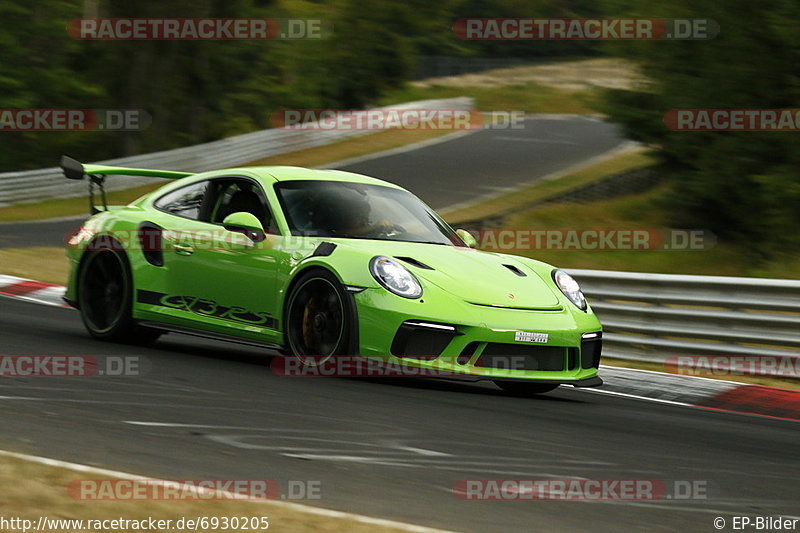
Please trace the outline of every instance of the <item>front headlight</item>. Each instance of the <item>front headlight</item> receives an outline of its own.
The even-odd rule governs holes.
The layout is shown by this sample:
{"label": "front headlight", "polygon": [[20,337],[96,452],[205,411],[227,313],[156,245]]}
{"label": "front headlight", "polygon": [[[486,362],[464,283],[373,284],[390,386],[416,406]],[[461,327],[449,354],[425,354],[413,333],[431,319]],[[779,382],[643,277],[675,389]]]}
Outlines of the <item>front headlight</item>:
{"label": "front headlight", "polygon": [[393,259],[383,256],[375,256],[370,262],[370,270],[374,278],[384,287],[396,295],[407,298],[414,299],[421,297],[422,293],[422,289],[417,279],[402,265]]}
{"label": "front headlight", "polygon": [[555,283],[566,297],[581,310],[586,311],[588,306],[586,299],[582,292],[578,283],[573,277],[561,270],[554,270],[552,274]]}

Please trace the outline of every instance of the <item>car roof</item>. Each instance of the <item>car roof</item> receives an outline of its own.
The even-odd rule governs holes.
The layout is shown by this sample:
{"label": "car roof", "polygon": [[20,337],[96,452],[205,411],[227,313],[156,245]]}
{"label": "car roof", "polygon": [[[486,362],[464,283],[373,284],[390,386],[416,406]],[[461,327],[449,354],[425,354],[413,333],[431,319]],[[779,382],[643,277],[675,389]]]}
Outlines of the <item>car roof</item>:
{"label": "car roof", "polygon": [[262,166],[258,167],[245,167],[230,170],[246,171],[261,178],[271,178],[278,182],[306,180],[333,181],[380,185],[399,189],[403,189],[399,185],[376,178],[355,173],[337,170],[323,169],[311,169],[302,167],[286,166]]}

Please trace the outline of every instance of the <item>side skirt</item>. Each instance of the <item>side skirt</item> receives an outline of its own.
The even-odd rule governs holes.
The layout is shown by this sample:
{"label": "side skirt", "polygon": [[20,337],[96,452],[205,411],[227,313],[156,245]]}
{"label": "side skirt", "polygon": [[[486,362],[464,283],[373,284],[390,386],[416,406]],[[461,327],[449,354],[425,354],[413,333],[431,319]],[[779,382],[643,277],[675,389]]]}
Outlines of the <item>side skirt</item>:
{"label": "side skirt", "polygon": [[215,340],[240,344],[270,349],[278,351],[282,351],[284,347],[275,343],[261,342],[254,340],[241,338],[237,336],[211,332],[193,328],[162,323],[154,321],[141,320],[136,323],[146,327],[165,331],[190,335]]}

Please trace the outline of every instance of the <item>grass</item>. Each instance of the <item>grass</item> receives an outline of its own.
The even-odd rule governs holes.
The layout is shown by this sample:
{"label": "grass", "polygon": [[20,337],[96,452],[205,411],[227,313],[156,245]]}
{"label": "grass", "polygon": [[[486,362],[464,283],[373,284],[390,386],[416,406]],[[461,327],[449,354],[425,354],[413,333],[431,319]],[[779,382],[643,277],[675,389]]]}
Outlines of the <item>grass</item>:
{"label": "grass", "polygon": [[598,88],[629,89],[645,86],[650,82],[640,71],[634,63],[617,58],[605,57],[580,57],[576,58],[563,58],[556,60],[544,60],[534,61],[518,66],[500,68],[451,76],[442,76],[415,81],[408,84],[417,87],[442,86],[475,87],[484,87],[535,84],[564,89],[594,89]]}
{"label": "grass", "polygon": [[30,247],[28,248],[0,248],[0,273],[8,275],[34,279],[40,281],[64,285],[68,281],[69,266],[64,247]]}
{"label": "grass", "polygon": [[475,109],[486,112],[493,111],[521,111],[527,113],[588,114],[598,113],[597,106],[599,99],[598,92],[590,89],[564,89],[533,83],[492,86],[456,86],[434,85],[425,87],[410,85],[389,93],[381,101],[381,105],[389,105],[403,102],[427,99],[452,98],[463,96],[475,98]]}
{"label": "grass", "polygon": [[386,94],[380,102],[385,105],[413,100],[465,96],[476,98],[476,109],[483,111],[521,111],[529,113],[584,114],[599,113],[602,88],[632,88],[645,81],[632,63],[613,58],[579,58],[549,62],[544,62],[459,75],[434,78],[413,82]]}
{"label": "grass", "polygon": [[347,159],[359,157],[441,137],[454,132],[449,130],[388,130],[309,149],[269,157],[251,162],[243,166],[280,165],[311,167],[317,167],[330,164]]}
{"label": "grass", "polygon": [[[88,216],[88,200],[85,196],[70,198],[58,198],[32,203],[18,204],[0,208],[0,222],[8,222],[38,220],[59,217],[83,215]],[[158,180],[150,184],[121,191],[114,191],[107,193],[108,203],[112,205],[118,205],[127,204],[147,193],[163,185],[164,181]],[[96,195],[96,200],[99,201],[99,195]]]}
{"label": "grass", "polygon": [[[442,215],[453,226],[493,217],[502,217],[502,229],[529,232],[533,230],[652,230],[663,233],[673,230],[702,229],[675,227],[665,197],[669,191],[665,185],[640,194],[629,195],[582,204],[558,203],[527,207],[533,203],[611,175],[643,168],[653,164],[652,156],[642,149],[635,149],[589,165],[552,180],[535,183],[527,187],[451,210]],[[800,279],[800,258],[795,256],[777,258],[769,262],[755,262],[746,251],[730,243],[719,241],[701,250],[682,251],[674,250],[571,250],[539,249],[515,250],[509,252],[539,260],[565,268],[573,268],[662,273],[759,277]]]}
{"label": "grass", "polygon": [[[360,523],[348,518],[332,517],[316,515],[294,507],[290,508],[269,503],[224,501],[218,500],[196,502],[190,501],[82,501],[73,499],[68,493],[68,486],[71,481],[85,479],[108,479],[107,476],[77,472],[63,468],[46,466],[11,457],[0,457],[0,486],[4,487],[3,497],[0,501],[0,515],[8,519],[15,517],[32,520],[35,528],[40,517],[55,519],[111,520],[115,519],[140,520],[151,517],[157,520],[174,520],[170,530],[176,530],[174,522],[183,517],[193,519],[200,517],[268,517],[269,530],[297,533],[317,533],[347,531],[357,533],[404,531],[396,528],[373,524]],[[95,528],[60,528],[59,531],[70,532],[103,531]],[[263,529],[250,529],[250,531],[266,531]],[[229,528],[216,531],[234,531]],[[7,531],[22,530],[16,527]],[[324,498],[324,485],[321,492]]]}
{"label": "grass", "polygon": [[[238,166],[283,165],[310,167],[320,166],[343,160],[362,156],[440,137],[453,132],[446,130],[389,130],[344,140],[326,145],[279,155],[246,163]],[[35,203],[21,204],[0,208],[0,222],[37,220],[57,217],[83,215],[88,213],[87,200],[85,196],[72,198],[53,199]],[[130,189],[108,193],[108,203],[114,205],[124,205],[165,184],[161,179],[150,184]]]}
{"label": "grass", "polygon": [[[707,249],[686,251],[670,250],[540,250],[522,250],[516,253],[562,267],[642,272],[782,278],[797,279],[800,275],[800,258],[796,257],[757,263],[740,247],[720,240]],[[671,223],[669,211],[665,207],[664,195],[669,191],[663,186],[644,193],[584,204],[556,204],[519,212],[508,217],[504,223],[504,228],[520,230],[538,229],[647,230],[667,231],[677,229]]]}

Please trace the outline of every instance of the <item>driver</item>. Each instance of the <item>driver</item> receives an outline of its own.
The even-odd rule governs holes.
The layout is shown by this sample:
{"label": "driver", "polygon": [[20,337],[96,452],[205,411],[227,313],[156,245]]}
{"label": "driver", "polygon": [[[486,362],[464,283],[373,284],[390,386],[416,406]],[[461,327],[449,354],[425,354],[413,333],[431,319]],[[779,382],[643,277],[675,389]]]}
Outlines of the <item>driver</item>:
{"label": "driver", "polygon": [[314,218],[315,226],[322,231],[327,231],[333,236],[345,236],[366,237],[378,235],[388,235],[399,228],[388,220],[383,218],[370,225],[371,206],[366,196],[358,191],[347,188],[338,188],[334,190],[327,190],[322,197],[318,198],[317,207]]}

